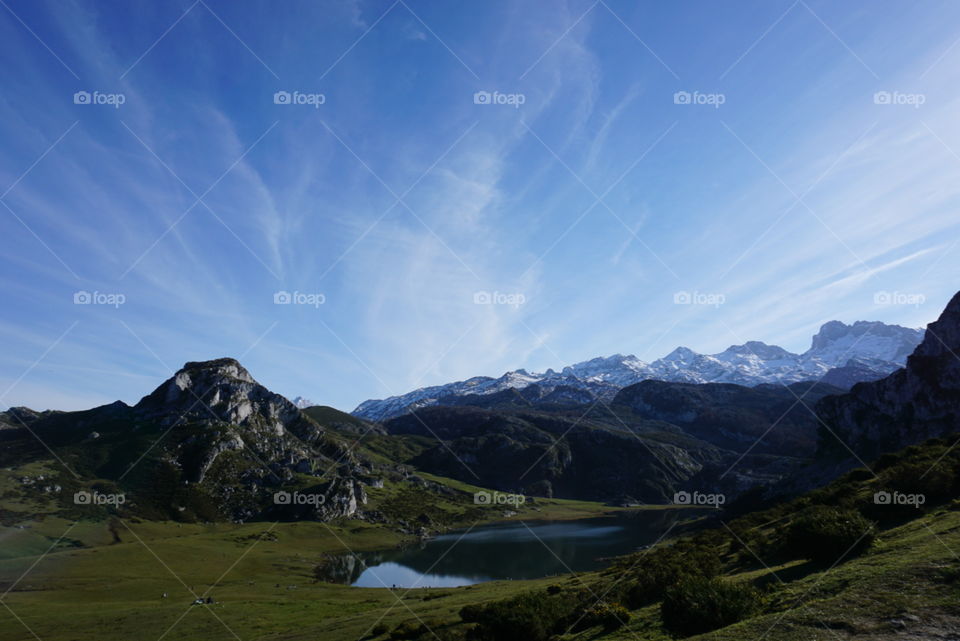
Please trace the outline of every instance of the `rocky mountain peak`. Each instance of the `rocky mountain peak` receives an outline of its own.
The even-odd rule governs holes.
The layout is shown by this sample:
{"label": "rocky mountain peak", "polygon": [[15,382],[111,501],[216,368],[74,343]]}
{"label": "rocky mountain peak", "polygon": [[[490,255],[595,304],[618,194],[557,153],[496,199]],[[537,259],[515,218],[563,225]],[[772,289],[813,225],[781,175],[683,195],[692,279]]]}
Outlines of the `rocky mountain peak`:
{"label": "rocky mountain peak", "polygon": [[929,325],[924,339],[911,358],[917,357],[926,358],[941,358],[948,355],[953,357],[958,361],[957,355],[960,354],[960,291],[950,301],[938,319]]}
{"label": "rocky mountain peak", "polygon": [[903,362],[923,338],[923,330],[895,325],[889,325],[879,321],[857,321],[850,325],[839,321],[831,321],[824,324],[813,338],[807,356],[820,358],[834,366],[840,366],[850,357],[855,355],[864,358],[871,358],[893,362]]}
{"label": "rocky mountain peak", "polygon": [[828,346],[834,341],[847,334],[851,326],[849,326],[841,321],[834,320],[823,324],[817,333],[812,338],[811,350],[815,350],[824,348]]}
{"label": "rocky mountain peak", "polygon": [[684,346],[679,346],[662,359],[665,361],[681,361],[686,362],[694,359],[699,355],[691,349]]}
{"label": "rocky mountain peak", "polygon": [[304,409],[318,405],[319,404],[309,399],[301,396],[297,396],[290,400],[294,405],[300,409]]}
{"label": "rocky mountain peak", "polygon": [[248,371],[234,358],[225,357],[206,361],[195,361],[187,362],[177,374],[214,375],[235,379],[250,383],[254,383],[255,381]]}
{"label": "rocky mountain peak", "polygon": [[772,360],[778,360],[796,357],[797,356],[780,347],[775,345],[770,345],[760,341],[749,341],[741,345],[733,345],[728,348],[718,356],[730,355],[751,356],[755,356],[765,361]]}
{"label": "rocky mountain peak", "polygon": [[266,427],[278,434],[288,427],[303,420],[298,408],[284,397],[261,386],[240,363],[232,358],[221,358],[215,360],[187,363],[169,379],[140,401],[135,407],[139,412],[168,424],[180,420],[188,422],[220,422],[241,426]]}
{"label": "rocky mountain peak", "polygon": [[[936,322],[930,323],[922,342],[909,357],[905,367],[880,380],[856,384],[848,394],[824,398],[817,406],[817,412],[838,438],[864,458],[869,458],[957,430],[960,425],[960,307],[960,294],[956,294]],[[832,437],[825,437],[820,445],[823,450],[845,454]]]}

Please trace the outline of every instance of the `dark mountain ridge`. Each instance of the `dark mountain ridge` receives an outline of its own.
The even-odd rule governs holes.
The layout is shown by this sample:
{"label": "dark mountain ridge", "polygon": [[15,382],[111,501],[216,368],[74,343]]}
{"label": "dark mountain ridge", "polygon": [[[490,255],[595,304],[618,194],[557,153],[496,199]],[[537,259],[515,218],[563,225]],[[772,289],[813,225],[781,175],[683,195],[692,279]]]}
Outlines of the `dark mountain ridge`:
{"label": "dark mountain ridge", "polygon": [[871,457],[960,430],[960,292],[948,304],[939,318],[928,326],[924,340],[908,358],[905,367],[878,381],[858,383],[847,394],[824,398],[817,406],[818,413],[833,433],[824,430],[822,437],[822,452],[825,456],[844,457],[849,452],[837,441],[838,437],[861,457]]}

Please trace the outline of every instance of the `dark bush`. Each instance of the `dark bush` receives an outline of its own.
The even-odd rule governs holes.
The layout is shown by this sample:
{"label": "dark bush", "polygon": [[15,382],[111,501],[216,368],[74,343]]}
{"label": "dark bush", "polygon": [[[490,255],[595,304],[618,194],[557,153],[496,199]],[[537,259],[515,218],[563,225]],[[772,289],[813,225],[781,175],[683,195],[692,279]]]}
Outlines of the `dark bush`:
{"label": "dark bush", "polygon": [[599,603],[576,615],[575,626],[576,630],[582,630],[601,625],[606,632],[615,630],[627,624],[631,617],[629,611],[618,603]]}
{"label": "dark bush", "polygon": [[545,641],[554,634],[564,631],[565,627],[576,620],[575,613],[580,604],[579,595],[572,593],[549,595],[544,591],[523,594],[508,600],[500,601],[481,606],[466,606],[459,612],[464,621],[478,624],[468,633],[467,638],[473,641],[514,641],[518,639],[525,641]]}
{"label": "dark bush", "polygon": [[409,620],[402,623],[395,628],[390,634],[389,638],[393,641],[408,641],[424,639],[429,639],[445,641],[451,636],[449,631],[441,629],[444,624],[443,620],[435,619],[428,619],[426,620]]}
{"label": "dark bush", "polygon": [[868,549],[874,540],[873,524],[854,510],[846,510],[822,506],[815,506],[807,509],[798,516],[787,530],[784,551],[789,556],[823,562],[836,562],[844,555],[850,556]]}
{"label": "dark bush", "polygon": [[926,506],[951,497],[956,479],[954,470],[944,462],[931,467],[931,463],[909,463],[905,462],[890,469],[888,473],[884,475],[888,480],[889,486],[893,489],[906,494],[923,494],[926,499]]}
{"label": "dark bush", "polygon": [[469,604],[460,609],[459,615],[464,622],[471,623],[475,623],[479,622],[485,606],[476,604]]}
{"label": "dark bush", "polygon": [[720,565],[716,548],[704,545],[697,545],[689,541],[679,541],[673,545],[655,549],[639,559],[631,573],[631,580],[623,582],[627,585],[621,593],[621,599],[632,610],[661,599],[666,589],[686,577],[714,577],[720,572]]}
{"label": "dark bush", "polygon": [[872,471],[865,468],[857,468],[850,471],[844,478],[845,481],[850,482],[868,481],[875,477]]}
{"label": "dark bush", "polygon": [[716,578],[694,577],[684,579],[667,590],[661,608],[661,617],[664,625],[670,632],[682,636],[688,636],[707,632],[730,625],[749,617],[760,609],[762,602],[759,592],[745,584],[728,583]]}
{"label": "dark bush", "polygon": [[403,641],[415,639],[421,635],[421,633],[426,631],[423,625],[416,621],[405,621],[398,625],[390,634],[390,639],[396,641]]}
{"label": "dark bush", "polygon": [[899,462],[900,456],[895,453],[884,453],[873,463],[873,470],[878,473],[891,467]]}

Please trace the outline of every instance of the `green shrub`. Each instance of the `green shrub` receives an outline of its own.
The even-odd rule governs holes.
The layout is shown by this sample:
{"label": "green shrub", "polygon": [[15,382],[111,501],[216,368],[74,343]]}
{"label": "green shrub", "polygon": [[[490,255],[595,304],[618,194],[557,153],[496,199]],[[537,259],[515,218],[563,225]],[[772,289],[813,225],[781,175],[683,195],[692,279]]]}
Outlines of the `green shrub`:
{"label": "green shrub", "polygon": [[906,462],[892,468],[885,476],[891,488],[906,494],[922,494],[926,497],[927,505],[952,497],[956,480],[954,470],[945,463],[941,463],[934,466],[927,462],[911,463]]}
{"label": "green shrub", "polygon": [[519,638],[525,641],[545,641],[555,634],[563,631],[575,618],[575,613],[580,604],[579,594],[567,593],[559,595],[549,595],[543,591],[522,594],[513,598],[488,604],[483,606],[465,606],[460,613],[463,621],[477,624],[466,636],[472,641],[514,641]]}
{"label": "green shrub", "polygon": [[389,629],[389,626],[383,623],[378,623],[371,629],[370,634],[371,637],[378,637],[386,634]]}
{"label": "green shrub", "polygon": [[607,632],[615,630],[627,624],[631,617],[629,611],[623,606],[618,603],[599,603],[576,615],[577,619],[575,622],[577,631],[600,625]]}
{"label": "green shrub", "polygon": [[873,470],[878,473],[891,467],[900,461],[900,456],[895,453],[884,453],[873,463]]}
{"label": "green shrub", "polygon": [[747,585],[724,582],[717,578],[694,577],[684,579],[667,590],[661,608],[661,617],[664,625],[670,632],[682,636],[687,636],[707,632],[730,625],[747,618],[754,614],[760,609],[762,602],[759,592]]}
{"label": "green shrub", "polygon": [[787,531],[783,552],[795,558],[810,559],[819,562],[835,562],[845,555],[850,556],[866,550],[874,541],[873,524],[854,510],[846,510],[822,506],[815,506],[805,510],[796,518]]}
{"label": "green shrub", "polygon": [[420,634],[420,624],[413,621],[407,621],[398,625],[390,634],[390,639],[395,640],[404,640],[413,639]]}
{"label": "green shrub", "polygon": [[655,549],[639,559],[631,572],[630,580],[624,582],[626,587],[621,593],[621,600],[632,610],[661,599],[666,589],[685,577],[714,577],[720,572],[720,565],[716,548],[681,540],[670,546]]}
{"label": "green shrub", "polygon": [[464,622],[469,623],[476,623],[480,622],[485,606],[476,604],[469,604],[460,609],[459,615]]}

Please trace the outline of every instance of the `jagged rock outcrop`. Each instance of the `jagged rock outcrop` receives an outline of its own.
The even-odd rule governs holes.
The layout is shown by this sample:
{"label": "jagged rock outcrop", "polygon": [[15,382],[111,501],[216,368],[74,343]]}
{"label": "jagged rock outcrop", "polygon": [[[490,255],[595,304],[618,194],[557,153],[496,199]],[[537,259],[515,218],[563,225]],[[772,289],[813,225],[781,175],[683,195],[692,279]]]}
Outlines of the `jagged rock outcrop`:
{"label": "jagged rock outcrop", "polygon": [[937,321],[928,326],[924,340],[908,358],[905,367],[878,381],[857,384],[846,395],[826,397],[817,406],[817,413],[836,436],[824,430],[821,436],[821,452],[840,458],[850,453],[837,439],[841,440],[864,460],[939,436],[960,430],[960,292],[949,303]]}
{"label": "jagged rock outcrop", "polygon": [[289,481],[295,473],[311,474],[335,464],[353,462],[348,452],[340,445],[326,438],[322,427],[301,412],[292,402],[260,385],[240,363],[230,357],[207,361],[186,363],[182,369],[134,406],[134,412],[144,420],[154,421],[166,427],[198,425],[209,429],[197,430],[178,443],[174,458],[183,468],[187,479],[193,482],[202,482],[219,457],[227,452],[242,452],[247,448],[256,461],[262,461],[263,471],[278,480]]}
{"label": "jagged rock outcrop", "polygon": [[41,412],[36,411],[26,407],[19,406],[9,408],[5,411],[0,413],[0,429],[18,429],[24,426],[28,426],[37,421],[57,413],[49,410]]}
{"label": "jagged rock outcrop", "polygon": [[201,362],[189,362],[179,371],[136,405],[135,409],[146,417],[153,418],[164,424],[217,421],[257,430],[266,435],[282,436],[287,431],[308,442],[316,441],[323,433],[316,424],[306,418],[292,402],[260,385],[239,362],[230,357]]}

